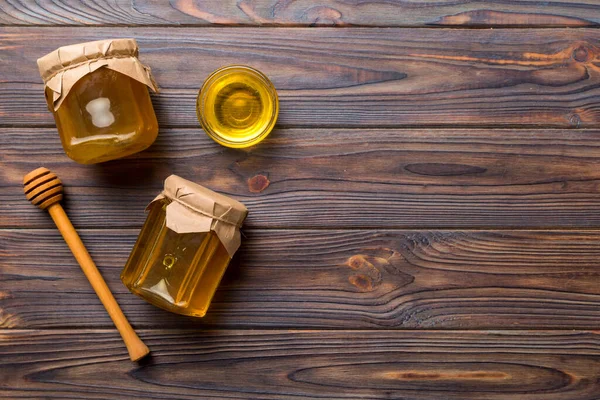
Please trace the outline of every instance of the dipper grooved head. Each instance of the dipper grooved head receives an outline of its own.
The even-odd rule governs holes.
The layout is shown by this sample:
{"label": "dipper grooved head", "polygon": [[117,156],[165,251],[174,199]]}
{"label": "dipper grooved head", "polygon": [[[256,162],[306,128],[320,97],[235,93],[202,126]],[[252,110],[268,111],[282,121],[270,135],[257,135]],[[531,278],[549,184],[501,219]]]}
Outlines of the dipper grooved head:
{"label": "dipper grooved head", "polygon": [[40,167],[25,175],[23,182],[26,198],[35,205],[42,209],[48,208],[49,206],[62,200],[63,196],[63,185],[59,178],[53,173],[46,168]]}

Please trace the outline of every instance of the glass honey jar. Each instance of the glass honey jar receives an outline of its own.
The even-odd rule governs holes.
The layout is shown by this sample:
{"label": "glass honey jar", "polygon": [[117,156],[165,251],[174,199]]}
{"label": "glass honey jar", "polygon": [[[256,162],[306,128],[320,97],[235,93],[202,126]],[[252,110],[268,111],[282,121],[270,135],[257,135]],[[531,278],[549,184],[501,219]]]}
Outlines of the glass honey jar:
{"label": "glass honey jar", "polygon": [[272,130],[277,120],[279,108],[278,96],[274,86],[268,78],[261,72],[248,66],[238,65],[232,65],[216,70],[207,78],[202,87],[197,98],[196,108],[199,121],[205,132],[218,143],[225,146],[235,148],[244,148],[257,144],[266,138]]}
{"label": "glass honey jar", "polygon": [[121,274],[121,280],[132,293],[161,308],[180,314],[201,317],[205,315],[220,281],[231,259],[240,246],[240,228],[247,214],[246,206],[237,201],[179,177],[172,175],[165,180],[163,192],[147,207],[148,216],[129,258]]}
{"label": "glass honey jar", "polygon": [[135,39],[114,39],[84,43],[62,47],[37,60],[38,66],[45,83],[45,93],[48,105],[54,116],[63,148],[70,158],[82,164],[93,164],[126,156],[143,150],[151,145],[157,137],[158,125],[148,90],[158,90],[149,69],[138,61],[138,47]]}

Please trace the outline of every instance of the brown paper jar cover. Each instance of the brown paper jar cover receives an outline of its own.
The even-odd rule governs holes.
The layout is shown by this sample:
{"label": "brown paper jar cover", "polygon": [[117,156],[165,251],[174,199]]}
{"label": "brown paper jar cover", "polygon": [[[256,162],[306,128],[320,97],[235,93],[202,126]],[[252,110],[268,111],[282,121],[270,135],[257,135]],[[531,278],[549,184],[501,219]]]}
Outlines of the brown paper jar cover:
{"label": "brown paper jar cover", "polygon": [[213,231],[217,235],[230,257],[234,255],[241,243],[240,235],[240,229],[248,211],[246,207],[238,201],[175,175],[171,175],[165,180],[163,192],[156,197],[153,202],[167,197],[171,202],[166,208],[166,227],[177,233],[197,233]]}
{"label": "brown paper jar cover", "polygon": [[158,87],[152,75],[149,67],[141,63],[138,59],[138,46],[135,39],[110,39],[76,44],[61,47],[37,60],[39,71],[46,87],[50,89],[45,91],[49,108],[54,111],[58,109],[72,88],[80,79],[102,67],[110,69],[125,75],[146,85],[154,91],[158,91]]}
{"label": "brown paper jar cover", "polygon": [[189,316],[202,317],[206,314],[224,273],[240,244],[240,228],[247,214],[246,206],[237,201],[174,175],[166,179],[163,192],[148,205],[148,215],[121,275],[121,280],[130,291],[152,304],[172,312]]}

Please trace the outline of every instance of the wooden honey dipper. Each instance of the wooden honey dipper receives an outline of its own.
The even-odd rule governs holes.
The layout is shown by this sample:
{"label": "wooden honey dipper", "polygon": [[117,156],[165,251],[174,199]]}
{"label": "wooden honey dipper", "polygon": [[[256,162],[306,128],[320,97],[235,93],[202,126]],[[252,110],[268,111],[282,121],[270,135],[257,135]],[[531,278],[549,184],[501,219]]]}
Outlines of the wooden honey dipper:
{"label": "wooden honey dipper", "polygon": [[132,361],[137,361],[149,353],[149,349],[136,334],[123,313],[101,275],[60,203],[63,197],[63,188],[62,183],[56,175],[47,169],[42,167],[32,171],[24,176],[24,191],[28,200],[41,209],[47,209],[63,237],[110,316],[124,341]]}

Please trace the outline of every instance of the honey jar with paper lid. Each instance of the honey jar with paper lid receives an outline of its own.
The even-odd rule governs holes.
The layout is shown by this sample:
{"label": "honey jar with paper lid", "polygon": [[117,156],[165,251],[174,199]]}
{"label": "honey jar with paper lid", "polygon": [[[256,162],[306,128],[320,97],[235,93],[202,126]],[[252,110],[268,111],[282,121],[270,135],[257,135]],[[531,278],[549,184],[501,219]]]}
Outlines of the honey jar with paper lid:
{"label": "honey jar with paper lid", "polygon": [[157,91],[157,86],[148,67],[142,64],[138,59],[138,47],[135,39],[111,39],[64,46],[37,60],[40,73],[45,83],[45,93],[48,106],[53,113],[63,147],[69,157],[79,163],[90,164],[102,162],[126,156],[145,149],[151,145],[157,137],[158,124],[147,88]]}
{"label": "honey jar with paper lid", "polygon": [[148,216],[120,278],[130,291],[159,307],[180,314],[201,317],[206,313],[219,283],[231,259],[239,247],[241,242],[240,228],[247,214],[247,209],[242,203],[177,176],[173,175],[165,180],[163,192],[156,197],[147,208]]}

